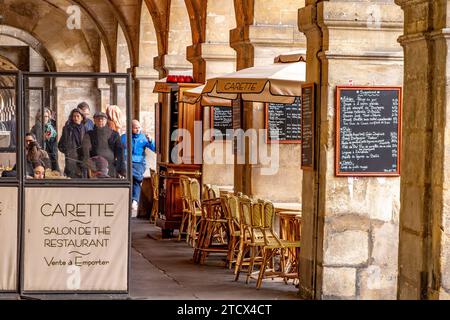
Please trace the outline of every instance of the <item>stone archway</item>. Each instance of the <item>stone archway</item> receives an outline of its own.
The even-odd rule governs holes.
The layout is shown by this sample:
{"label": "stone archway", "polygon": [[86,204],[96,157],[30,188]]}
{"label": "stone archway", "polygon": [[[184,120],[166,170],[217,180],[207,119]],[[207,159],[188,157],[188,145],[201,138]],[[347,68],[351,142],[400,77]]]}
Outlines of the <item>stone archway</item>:
{"label": "stone archway", "polygon": [[27,45],[40,55],[44,59],[47,71],[56,71],[56,65],[51,55],[47,49],[40,41],[26,31],[13,27],[6,25],[0,25],[0,35],[4,35],[21,41]]}

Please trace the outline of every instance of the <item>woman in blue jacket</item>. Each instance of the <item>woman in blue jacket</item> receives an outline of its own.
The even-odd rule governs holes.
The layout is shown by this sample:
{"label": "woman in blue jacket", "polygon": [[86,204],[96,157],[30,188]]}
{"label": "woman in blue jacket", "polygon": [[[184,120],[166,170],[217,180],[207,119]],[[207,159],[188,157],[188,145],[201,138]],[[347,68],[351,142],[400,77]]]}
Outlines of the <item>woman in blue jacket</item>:
{"label": "woman in blue jacket", "polygon": [[[141,188],[141,185],[146,167],[145,153],[145,149],[147,148],[156,153],[156,148],[155,144],[153,140],[147,136],[141,133],[141,126],[138,120],[132,120],[132,139],[131,143],[132,149],[132,171],[133,177],[132,200],[133,200],[132,209],[136,210],[138,205]],[[121,137],[122,144],[125,151],[125,159],[127,155],[127,143],[126,134],[123,134]]]}

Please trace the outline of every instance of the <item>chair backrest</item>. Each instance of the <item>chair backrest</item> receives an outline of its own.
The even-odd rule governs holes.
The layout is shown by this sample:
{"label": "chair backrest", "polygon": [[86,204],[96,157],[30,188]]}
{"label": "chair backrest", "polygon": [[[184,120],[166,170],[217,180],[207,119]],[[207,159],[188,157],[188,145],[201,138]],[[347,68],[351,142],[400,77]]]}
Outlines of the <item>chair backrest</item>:
{"label": "chair backrest", "polygon": [[251,214],[252,212],[251,219],[252,217],[251,222],[253,227],[262,227],[264,226],[263,215],[264,211],[264,207],[262,203],[258,201],[254,201],[252,204],[252,209]]}
{"label": "chair backrest", "polygon": [[212,187],[208,184],[204,184],[203,187],[203,193],[202,191],[203,197],[202,197],[204,200],[209,199],[210,199],[209,192],[210,194],[210,187]]}
{"label": "chair backrest", "polygon": [[214,185],[210,185],[208,191],[208,195],[209,199],[213,199],[220,198],[220,190],[218,186]]}
{"label": "chair backrest", "polygon": [[191,201],[197,202],[201,202],[201,191],[200,184],[197,179],[190,179],[189,188],[189,192]]}
{"label": "chair backrest", "polygon": [[190,178],[186,176],[180,176],[180,190],[182,201],[183,206],[183,210],[189,210],[189,206],[190,196],[189,188]]}
{"label": "chair backrest", "polygon": [[267,200],[259,199],[258,202],[261,203],[262,207],[263,215],[263,224],[264,228],[268,229],[272,229],[273,225],[274,214],[275,210],[274,206],[272,202]]}
{"label": "chair backrest", "polygon": [[231,217],[233,219],[238,223],[240,223],[240,210],[239,199],[237,196],[233,195],[228,195],[227,197],[228,207],[230,211]]}
{"label": "chair backrest", "polygon": [[239,200],[239,210],[240,222],[245,225],[251,227],[252,225],[252,207],[253,205],[251,200],[247,197],[242,196],[238,198]]}
{"label": "chair backrest", "polygon": [[157,172],[153,173],[151,177],[153,192],[153,198],[154,200],[158,200],[159,196],[159,176]]}

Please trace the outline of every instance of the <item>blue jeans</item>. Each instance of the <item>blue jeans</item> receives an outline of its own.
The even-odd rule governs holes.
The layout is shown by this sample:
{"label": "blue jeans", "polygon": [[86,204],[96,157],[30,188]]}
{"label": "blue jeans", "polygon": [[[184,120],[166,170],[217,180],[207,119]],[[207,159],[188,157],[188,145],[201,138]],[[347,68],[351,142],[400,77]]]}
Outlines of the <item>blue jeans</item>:
{"label": "blue jeans", "polygon": [[141,189],[141,184],[143,180],[143,175],[145,171],[146,168],[145,163],[134,163],[133,161],[132,166],[132,175],[133,173],[132,181],[133,185],[132,186],[132,200],[139,202],[139,200]]}

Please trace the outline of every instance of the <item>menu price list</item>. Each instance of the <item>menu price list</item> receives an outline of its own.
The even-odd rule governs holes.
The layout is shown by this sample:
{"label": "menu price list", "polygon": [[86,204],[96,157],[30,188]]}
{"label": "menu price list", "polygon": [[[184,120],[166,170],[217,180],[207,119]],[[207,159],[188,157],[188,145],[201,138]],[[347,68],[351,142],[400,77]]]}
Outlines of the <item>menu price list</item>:
{"label": "menu price list", "polygon": [[346,88],[338,90],[338,132],[339,136],[337,173],[345,175],[357,174],[378,175],[399,175],[398,159],[399,151],[399,120],[401,92],[401,88]]}
{"label": "menu price list", "polygon": [[301,142],[301,98],[297,96],[293,104],[281,104],[269,103],[267,113],[267,125],[269,137],[269,141],[288,142],[294,143]]}

